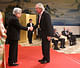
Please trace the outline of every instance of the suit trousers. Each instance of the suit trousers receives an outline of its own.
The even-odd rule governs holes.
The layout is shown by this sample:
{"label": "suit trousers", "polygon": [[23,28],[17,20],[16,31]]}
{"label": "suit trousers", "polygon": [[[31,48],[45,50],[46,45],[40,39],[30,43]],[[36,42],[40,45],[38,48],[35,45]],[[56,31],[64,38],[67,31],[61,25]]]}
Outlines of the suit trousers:
{"label": "suit trousers", "polygon": [[64,38],[60,38],[59,41],[61,42],[61,46],[60,47],[64,48],[65,46],[65,39]]}
{"label": "suit trousers", "polygon": [[32,43],[32,39],[33,31],[28,31],[28,37],[29,43]]}
{"label": "suit trousers", "polygon": [[58,40],[56,40],[52,39],[52,43],[54,43],[54,48],[58,48]]}
{"label": "suit trousers", "polygon": [[9,50],[9,55],[8,62],[9,64],[14,63],[18,62],[17,61],[17,57],[18,49],[18,40],[9,40],[9,45],[10,43]]}
{"label": "suit trousers", "polygon": [[49,42],[45,36],[43,39],[42,37],[42,47],[43,59],[44,60],[50,61],[50,40]]}

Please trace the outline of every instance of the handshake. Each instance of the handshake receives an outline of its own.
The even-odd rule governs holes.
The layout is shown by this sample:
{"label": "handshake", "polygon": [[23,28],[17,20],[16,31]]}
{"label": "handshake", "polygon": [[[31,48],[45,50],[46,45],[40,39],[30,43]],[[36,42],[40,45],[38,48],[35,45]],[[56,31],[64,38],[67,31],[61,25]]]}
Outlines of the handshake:
{"label": "handshake", "polygon": [[29,27],[29,30],[32,31],[33,31],[33,27]]}

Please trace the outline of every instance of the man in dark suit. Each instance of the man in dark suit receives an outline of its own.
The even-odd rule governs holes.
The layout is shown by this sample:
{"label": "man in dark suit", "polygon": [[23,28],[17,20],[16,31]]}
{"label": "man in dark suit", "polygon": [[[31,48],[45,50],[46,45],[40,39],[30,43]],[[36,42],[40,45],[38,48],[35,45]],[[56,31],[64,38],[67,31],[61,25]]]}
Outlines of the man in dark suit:
{"label": "man in dark suit", "polygon": [[56,39],[52,39],[53,44],[54,42],[55,47],[54,48],[55,50],[59,50],[58,45],[59,40],[61,43],[60,49],[61,48],[65,48],[65,39],[64,38],[60,38],[60,34],[55,30],[57,29],[54,29],[54,35],[53,33],[54,38],[57,38],[57,41]]}
{"label": "man in dark suit", "polygon": [[17,56],[18,46],[18,41],[20,38],[20,32],[21,28],[23,30],[29,30],[30,29],[31,30],[33,30],[32,26],[31,29],[30,28],[29,26],[28,28],[23,26],[19,23],[19,22],[18,18],[22,16],[21,15],[22,9],[20,8],[14,8],[13,11],[13,16],[10,17],[9,20],[8,24],[7,37],[9,41],[10,46],[9,49],[9,55],[8,62],[9,66],[17,66],[19,64],[16,64],[17,60]]}
{"label": "man in dark suit", "polygon": [[59,36],[56,34],[56,30],[54,28],[54,35],[53,33],[52,43],[54,43],[54,50],[61,50],[58,48],[58,44],[59,38],[58,40]]}
{"label": "man in dark suit", "polygon": [[71,33],[73,32],[69,32],[69,36],[68,37],[70,44],[70,46],[72,46],[76,44],[76,36]]}
{"label": "man in dark suit", "polygon": [[40,60],[38,61],[42,64],[51,62],[50,61],[50,41],[51,37],[53,34],[53,28],[51,24],[51,20],[50,15],[46,12],[42,3],[38,3],[37,5],[36,3],[35,9],[38,14],[39,14],[38,17],[38,22],[34,27],[35,30],[39,25],[40,27],[41,34],[42,40],[42,50],[43,58]]}
{"label": "man in dark suit", "polygon": [[[29,29],[28,34],[28,39],[30,44],[32,44],[32,39],[33,31],[30,31]],[[28,22],[27,27],[33,27],[35,25],[32,23],[32,19],[29,19],[29,24]]]}
{"label": "man in dark suit", "polygon": [[70,43],[70,46],[72,46],[76,44],[76,36],[71,33],[73,32],[71,32],[67,29],[66,31],[64,27],[64,30],[62,31],[62,35],[66,36]]}
{"label": "man in dark suit", "polygon": [[66,36],[68,40],[69,38],[69,31],[66,31],[65,26],[63,32],[62,30],[62,35]]}

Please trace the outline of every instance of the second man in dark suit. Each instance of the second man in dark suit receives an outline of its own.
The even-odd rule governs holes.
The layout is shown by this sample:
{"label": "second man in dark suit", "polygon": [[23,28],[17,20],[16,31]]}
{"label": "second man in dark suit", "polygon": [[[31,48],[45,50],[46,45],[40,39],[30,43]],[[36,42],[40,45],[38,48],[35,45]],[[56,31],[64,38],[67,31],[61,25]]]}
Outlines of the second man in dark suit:
{"label": "second man in dark suit", "polygon": [[51,37],[53,34],[53,28],[51,24],[51,19],[50,15],[46,12],[42,3],[38,3],[37,5],[36,3],[35,9],[38,14],[38,23],[37,23],[35,27],[34,25],[34,29],[38,27],[39,24],[41,33],[42,43],[42,50],[43,58],[40,60],[38,61],[42,64],[51,62],[50,61],[50,41]]}
{"label": "second man in dark suit", "polygon": [[53,39],[52,40],[53,44],[54,42],[55,47],[54,48],[55,50],[59,50],[58,45],[59,40],[61,43],[60,49],[61,48],[65,48],[65,39],[63,38],[61,38],[61,36],[56,30],[55,28],[54,30],[54,35],[53,35],[56,39],[57,37],[57,40]]}
{"label": "second man in dark suit", "polygon": [[[28,40],[31,45],[32,43],[32,41],[33,31],[28,30]],[[32,23],[32,19],[29,19],[29,24],[28,22],[27,27],[33,27],[35,25]]]}

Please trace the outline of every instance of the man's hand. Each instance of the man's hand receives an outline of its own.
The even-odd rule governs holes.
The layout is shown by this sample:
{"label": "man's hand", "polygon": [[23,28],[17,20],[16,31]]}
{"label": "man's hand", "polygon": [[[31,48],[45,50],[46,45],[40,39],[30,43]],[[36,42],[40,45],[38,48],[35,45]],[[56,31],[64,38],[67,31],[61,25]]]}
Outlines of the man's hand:
{"label": "man's hand", "polygon": [[31,28],[28,30],[33,31],[33,27],[29,27]]}
{"label": "man's hand", "polygon": [[52,40],[51,39],[51,37],[49,36],[47,36],[48,41]]}

